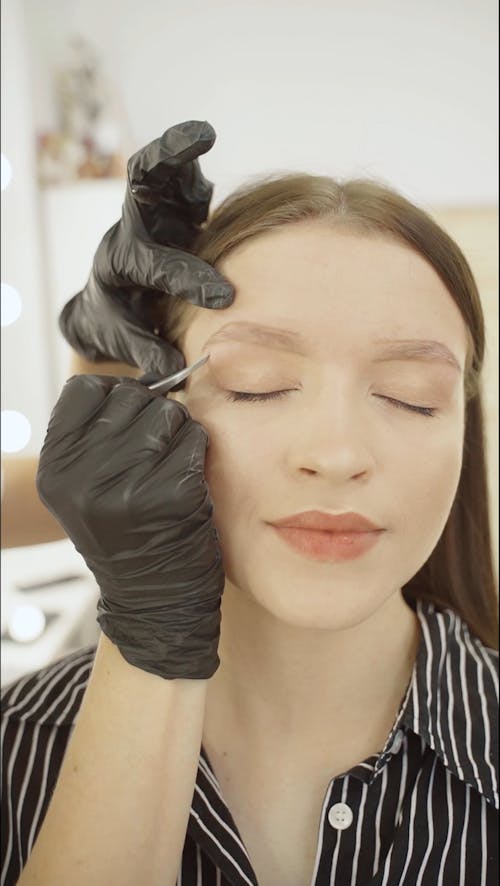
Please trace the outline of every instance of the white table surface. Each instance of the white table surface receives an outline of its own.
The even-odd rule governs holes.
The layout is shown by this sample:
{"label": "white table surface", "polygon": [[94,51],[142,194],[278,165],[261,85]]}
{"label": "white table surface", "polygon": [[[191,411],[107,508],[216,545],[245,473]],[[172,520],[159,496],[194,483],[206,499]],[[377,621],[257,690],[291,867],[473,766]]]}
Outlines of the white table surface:
{"label": "white table surface", "polygon": [[[99,627],[96,620],[96,608],[99,592],[94,577],[69,539],[48,544],[1,550],[1,684],[5,685],[25,674],[49,664],[68,652],[97,642],[99,635]],[[16,642],[8,636],[9,621],[17,605],[32,604],[40,608],[48,618],[45,630],[39,638],[30,642]],[[44,583],[45,587],[28,591],[19,590],[19,585],[39,584]]]}

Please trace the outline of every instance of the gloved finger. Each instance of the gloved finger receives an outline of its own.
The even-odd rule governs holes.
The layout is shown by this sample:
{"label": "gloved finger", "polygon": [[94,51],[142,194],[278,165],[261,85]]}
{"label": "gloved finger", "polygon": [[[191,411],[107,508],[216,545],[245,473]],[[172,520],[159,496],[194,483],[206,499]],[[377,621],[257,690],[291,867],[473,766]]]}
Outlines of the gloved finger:
{"label": "gloved finger", "polygon": [[132,196],[141,203],[157,203],[162,197],[166,184],[181,168],[209,150],[215,142],[216,134],[212,126],[206,121],[187,121],[169,128],[160,138],[154,140],[131,157],[127,165],[128,182]]}
{"label": "gloved finger", "polygon": [[[99,246],[94,259],[94,273],[98,283],[123,290],[127,284],[149,289],[184,298],[193,304],[208,308],[227,308],[234,300],[235,293],[232,284],[211,265],[189,252],[173,247],[163,246],[146,240],[134,238],[129,240],[120,237],[117,226],[113,226],[105,235]],[[112,269],[119,268],[119,273]]]}
{"label": "gloved finger", "polygon": [[187,408],[173,400],[168,401],[156,394],[134,379],[120,378],[109,394],[101,409],[94,419],[87,436],[87,443],[89,451],[103,442],[107,444],[114,437],[122,440],[110,449],[113,458],[117,453],[117,448],[127,448],[126,440],[135,441],[130,447],[131,451],[141,452],[148,436],[153,435],[158,441],[169,442],[172,437],[176,435],[188,418]]}
{"label": "gloved finger", "polygon": [[189,217],[199,225],[206,220],[210,201],[213,193],[213,184],[203,175],[198,159],[180,167],[174,180],[178,185],[178,191],[173,194],[181,208],[186,203],[189,208]]}
{"label": "gloved finger", "polygon": [[185,368],[185,360],[180,351],[160,337],[146,333],[135,327],[130,331],[130,365],[135,365],[146,375],[143,384],[150,384]]}
{"label": "gloved finger", "polygon": [[67,458],[68,451],[85,435],[87,427],[91,425],[113,387],[119,379],[111,376],[78,375],[68,379],[51,414],[44,442],[41,450],[36,477],[36,487],[39,498],[52,513],[51,501],[64,481],[60,471],[51,469],[53,465]]}
{"label": "gloved finger", "polygon": [[[139,186],[134,193],[127,187],[123,211],[124,219],[132,204],[138,206],[148,231],[152,231],[152,226],[158,215],[179,216],[185,223],[190,221],[197,231],[198,226],[207,219],[211,199],[213,192],[213,184],[203,175],[198,160],[193,160],[182,165],[174,172],[167,171],[165,177],[146,190],[146,186]],[[161,170],[158,166],[158,179],[161,175]],[[175,240],[173,245],[183,245]]]}
{"label": "gloved finger", "polygon": [[[137,237],[180,248],[190,248],[199,230],[199,226],[207,219],[213,190],[213,184],[204,177],[197,159],[188,159],[192,154],[206,151],[214,141],[215,134],[210,126],[207,138],[200,137],[199,128],[206,125],[192,121],[169,130],[160,138],[137,154],[156,155],[147,157],[149,163],[157,162],[164,141],[163,158],[148,172],[143,174],[142,184],[132,183],[129,176],[122,213],[122,223],[125,230],[134,232]],[[188,139],[193,139],[193,144],[176,154],[181,126],[187,131],[189,126]],[[133,168],[135,155],[129,162]]]}
{"label": "gloved finger", "polygon": [[[79,376],[74,379],[86,379],[82,383],[74,381],[64,389],[64,396],[57,402],[55,420],[50,424],[40,462],[41,466],[40,477],[44,477],[44,466],[60,459],[80,457],[86,452],[95,455],[96,472],[114,460],[118,468],[118,456],[122,456],[122,464],[130,466],[142,461],[146,452],[164,452],[189,418],[189,414],[185,406],[172,400],[167,400],[151,392],[136,380],[122,377],[113,378],[114,383],[106,392],[100,376]],[[81,393],[85,396],[75,400],[75,396]],[[127,440],[134,441],[128,447]]]}
{"label": "gloved finger", "polygon": [[192,304],[207,308],[225,308],[233,303],[235,295],[233,285],[213,267],[196,256],[178,249],[145,242],[138,241],[129,244],[128,254],[116,257],[118,266],[127,270],[128,279],[135,285],[183,298]]}
{"label": "gloved finger", "polygon": [[82,374],[70,377],[65,383],[58,400],[52,412],[47,431],[47,436],[53,440],[60,434],[64,436],[74,431],[79,431],[93,421],[111,391],[118,381],[118,377],[108,376],[86,375]]}
{"label": "gloved finger", "polygon": [[162,187],[156,193],[155,202],[148,203],[136,201],[127,188],[122,214],[123,223],[127,231],[131,229],[139,236],[145,237],[141,232],[142,226],[146,230],[148,237],[156,242],[181,248],[190,248],[199,232],[199,226],[207,219],[213,190],[212,184],[203,175],[196,159],[179,168],[176,175],[165,181]]}
{"label": "gloved finger", "polygon": [[206,218],[208,214],[211,192],[205,198],[201,197],[198,203],[190,202],[181,192],[181,180],[174,179],[165,186],[165,193],[160,202],[149,205],[136,202],[127,191],[122,209],[121,220],[110,228],[103,237],[103,242],[128,241],[133,237],[143,241],[152,241],[162,245],[169,245],[175,248],[190,249],[200,230],[199,226]]}
{"label": "gloved finger", "polygon": [[[88,360],[98,363],[104,360],[116,360],[141,369],[145,373],[152,373],[155,381],[185,367],[183,355],[170,343],[153,331],[161,320],[161,312],[157,305],[158,297],[166,298],[156,292],[149,294],[142,286],[134,290],[122,283],[121,291],[103,289],[99,290],[100,297],[92,300],[92,289],[74,296],[64,307],[59,317],[59,326],[65,338],[77,353],[83,354]],[[100,318],[99,326],[94,323],[96,315]]]}
{"label": "gloved finger", "polygon": [[[164,377],[185,367],[185,362],[182,353],[166,339],[153,331],[161,322],[161,310],[154,304],[158,302],[158,292],[151,292],[150,298],[143,286],[139,292],[130,291],[122,285],[121,292],[110,292],[104,304],[105,309],[101,311],[101,326],[94,330],[95,321],[93,315],[76,316],[75,323],[65,322],[61,314],[60,320],[65,337],[79,353],[83,353],[87,359],[97,362],[104,360],[116,360],[141,369],[143,373],[154,373],[155,379]],[[93,335],[93,344],[82,347],[81,339],[72,333],[75,326],[91,340]],[[154,308],[154,315],[148,308]],[[96,310],[100,310],[99,303]]]}
{"label": "gloved finger", "polygon": [[118,236],[122,239],[130,239],[131,235],[139,239],[189,250],[200,231],[200,224],[205,221],[208,215],[212,189],[211,183],[205,191],[206,181],[199,170],[196,174],[192,169],[193,163],[179,170],[179,175],[164,184],[162,195],[157,191],[158,201],[150,204],[140,203],[132,197],[127,189],[120,222],[108,231],[105,237],[109,238]]}

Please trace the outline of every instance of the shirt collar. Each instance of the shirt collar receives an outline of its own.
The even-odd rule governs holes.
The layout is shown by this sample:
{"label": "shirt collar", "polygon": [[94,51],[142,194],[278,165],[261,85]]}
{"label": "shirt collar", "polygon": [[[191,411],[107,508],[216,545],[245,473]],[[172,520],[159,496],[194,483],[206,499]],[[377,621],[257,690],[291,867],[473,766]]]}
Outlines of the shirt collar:
{"label": "shirt collar", "polygon": [[498,653],[487,647],[469,631],[468,627],[458,614],[449,609],[437,610],[433,603],[417,599],[415,609],[421,625],[421,639],[400,725],[411,729],[425,741],[441,759],[447,769],[463,782],[473,787],[498,809]]}

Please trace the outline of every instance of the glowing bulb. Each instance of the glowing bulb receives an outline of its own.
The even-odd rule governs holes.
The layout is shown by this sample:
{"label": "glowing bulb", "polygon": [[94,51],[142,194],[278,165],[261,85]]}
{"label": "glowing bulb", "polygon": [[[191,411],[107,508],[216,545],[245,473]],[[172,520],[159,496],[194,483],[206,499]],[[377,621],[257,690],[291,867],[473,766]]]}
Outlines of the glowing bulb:
{"label": "glowing bulb", "polygon": [[12,410],[3,410],[1,414],[1,450],[8,453],[17,452],[25,448],[31,437],[31,426],[29,421],[22,413]]}
{"label": "glowing bulb", "polygon": [[8,633],[12,640],[21,643],[27,643],[32,642],[40,637],[45,629],[46,623],[46,617],[42,610],[36,606],[27,604],[16,606],[11,614],[8,623]]}
{"label": "glowing bulb", "polygon": [[10,163],[6,156],[1,152],[1,189],[2,191],[6,189],[10,182],[12,177],[12,168]]}
{"label": "glowing bulb", "polygon": [[2,282],[1,285],[1,326],[5,327],[10,325],[18,319],[21,313],[22,307],[21,297],[15,288],[6,283]]}

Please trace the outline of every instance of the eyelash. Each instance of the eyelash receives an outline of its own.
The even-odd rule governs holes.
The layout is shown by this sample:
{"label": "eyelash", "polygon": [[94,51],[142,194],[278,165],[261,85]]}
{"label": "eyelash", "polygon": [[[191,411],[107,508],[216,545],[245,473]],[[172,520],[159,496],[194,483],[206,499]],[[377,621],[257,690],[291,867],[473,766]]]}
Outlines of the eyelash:
{"label": "eyelash", "polygon": [[[295,389],[289,389],[291,390],[275,391],[259,394],[246,392],[230,391],[226,392],[225,398],[232,402],[261,402],[281,399],[288,393]],[[395,406],[397,408],[416,413],[428,417],[434,417],[437,408],[427,407],[419,407],[388,397],[381,398]]]}

